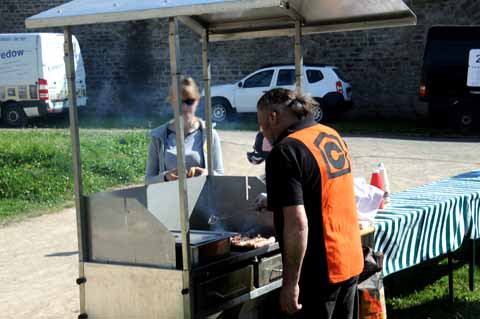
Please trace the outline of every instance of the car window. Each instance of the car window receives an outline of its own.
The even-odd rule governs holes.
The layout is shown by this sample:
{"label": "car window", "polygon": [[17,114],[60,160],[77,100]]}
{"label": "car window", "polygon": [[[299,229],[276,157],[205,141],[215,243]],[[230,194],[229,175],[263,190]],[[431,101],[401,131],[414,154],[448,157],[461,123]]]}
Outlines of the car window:
{"label": "car window", "polygon": [[284,69],[279,71],[278,76],[277,82],[277,86],[285,86],[294,85],[295,83],[295,71],[291,69]]}
{"label": "car window", "polygon": [[347,81],[343,74],[339,69],[335,68],[331,69],[333,70],[340,80],[345,81],[343,82],[347,82]]}
{"label": "car window", "polygon": [[16,89],[14,88],[8,88],[7,91],[7,95],[10,97],[15,97],[16,95]]}
{"label": "car window", "polygon": [[19,99],[25,99],[29,98],[27,96],[27,86],[20,86],[19,85],[18,90]]}
{"label": "car window", "polygon": [[264,71],[257,73],[254,75],[245,80],[243,87],[246,88],[264,87],[268,87],[270,86],[274,71],[272,70],[266,70],[268,71]]}
{"label": "car window", "polygon": [[324,79],[324,77],[321,71],[319,70],[307,70],[306,75],[307,73],[307,78],[309,83],[315,83],[320,81]]}

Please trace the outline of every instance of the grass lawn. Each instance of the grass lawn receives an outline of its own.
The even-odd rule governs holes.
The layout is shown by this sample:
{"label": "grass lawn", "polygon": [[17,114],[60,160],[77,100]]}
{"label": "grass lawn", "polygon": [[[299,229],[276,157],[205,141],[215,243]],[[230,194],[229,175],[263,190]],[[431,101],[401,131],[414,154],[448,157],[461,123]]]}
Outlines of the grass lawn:
{"label": "grass lawn", "polygon": [[[73,200],[73,182],[69,131],[65,129],[49,130],[0,130],[0,224],[30,215],[34,211],[54,210],[60,208]],[[81,139],[84,193],[88,194],[122,184],[140,183],[143,177],[146,158],[147,139],[145,130],[137,131],[119,131],[81,130]]]}

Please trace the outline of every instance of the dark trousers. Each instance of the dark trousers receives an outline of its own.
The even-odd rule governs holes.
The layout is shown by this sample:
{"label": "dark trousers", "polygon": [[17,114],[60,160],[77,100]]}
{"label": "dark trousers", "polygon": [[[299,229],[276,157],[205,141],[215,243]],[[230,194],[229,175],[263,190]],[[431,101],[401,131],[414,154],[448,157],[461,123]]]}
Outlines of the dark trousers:
{"label": "dark trousers", "polygon": [[358,300],[357,289],[358,277],[354,277],[344,282],[336,284],[328,284],[324,287],[315,287],[311,285],[300,285],[300,296],[299,301],[302,306],[302,310],[291,318],[300,319],[358,319]]}

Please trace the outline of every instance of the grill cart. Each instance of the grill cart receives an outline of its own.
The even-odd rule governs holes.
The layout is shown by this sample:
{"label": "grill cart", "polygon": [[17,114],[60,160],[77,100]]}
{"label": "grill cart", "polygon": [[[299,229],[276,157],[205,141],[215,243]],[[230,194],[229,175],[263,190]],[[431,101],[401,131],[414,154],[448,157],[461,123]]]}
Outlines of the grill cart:
{"label": "grill cart", "polygon": [[[222,177],[212,175],[212,122],[210,92],[211,77],[208,50],[209,42],[271,37],[291,37],[294,41],[297,87],[301,90],[302,58],[302,35],[331,32],[414,25],[417,17],[401,0],[182,0],[75,0],[26,19],[27,28],[64,27],[65,56],[69,93],[69,109],[78,233],[79,255],[80,318],[201,318],[257,298],[281,287],[281,261],[278,242],[262,248],[240,251],[231,248],[229,240],[232,235],[239,233],[270,235],[273,231],[272,215],[258,214],[252,211],[255,195],[264,190],[264,185],[255,177]],[[209,176],[188,179],[181,173],[178,181],[100,193],[89,196],[83,196],[78,121],[75,95],[76,89],[71,26],[151,19],[168,17],[171,79],[175,91],[179,92],[180,79],[178,21],[184,24],[201,37],[207,128],[207,139]],[[178,100],[174,102],[179,172],[185,170],[182,111]]]}

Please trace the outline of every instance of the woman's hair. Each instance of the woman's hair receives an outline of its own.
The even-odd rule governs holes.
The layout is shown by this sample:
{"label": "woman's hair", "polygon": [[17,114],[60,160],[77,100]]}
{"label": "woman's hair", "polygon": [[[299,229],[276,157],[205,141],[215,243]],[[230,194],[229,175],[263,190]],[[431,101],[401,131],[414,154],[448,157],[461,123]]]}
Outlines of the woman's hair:
{"label": "woman's hair", "polygon": [[[181,91],[181,95],[182,97],[187,96],[193,99],[198,100],[199,100],[201,96],[200,95],[199,89],[195,81],[192,77],[188,76],[181,76],[180,79]],[[170,88],[170,92],[169,94],[168,101],[172,104],[174,100],[176,95],[176,92],[174,92],[174,89],[173,84]]]}
{"label": "woman's hair", "polygon": [[289,110],[295,114],[299,119],[306,117],[312,114],[314,107],[319,104],[312,98],[291,90],[280,88],[276,88],[266,92],[260,99],[257,105],[258,110],[264,110],[280,112],[280,111]]}

